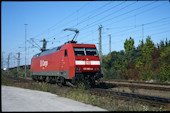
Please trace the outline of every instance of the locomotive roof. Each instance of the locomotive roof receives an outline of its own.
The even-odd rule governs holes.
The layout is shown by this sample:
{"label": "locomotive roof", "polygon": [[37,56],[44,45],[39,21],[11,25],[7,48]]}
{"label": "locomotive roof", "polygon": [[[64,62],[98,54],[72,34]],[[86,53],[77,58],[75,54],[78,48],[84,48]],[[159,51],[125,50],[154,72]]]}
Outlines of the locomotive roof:
{"label": "locomotive roof", "polygon": [[[60,46],[56,47],[55,47],[51,49],[49,49],[45,51],[38,53],[33,56],[34,58],[37,57],[49,54],[59,51],[61,50],[59,49],[61,49],[63,45]],[[84,44],[70,43],[65,43],[64,45],[70,44],[74,47],[95,47],[95,45],[93,44]]]}
{"label": "locomotive roof", "polygon": [[37,57],[45,55],[59,51],[63,45],[60,46],[56,47],[55,47],[51,49],[49,49],[45,51],[38,53],[35,55],[33,56],[36,57]]}

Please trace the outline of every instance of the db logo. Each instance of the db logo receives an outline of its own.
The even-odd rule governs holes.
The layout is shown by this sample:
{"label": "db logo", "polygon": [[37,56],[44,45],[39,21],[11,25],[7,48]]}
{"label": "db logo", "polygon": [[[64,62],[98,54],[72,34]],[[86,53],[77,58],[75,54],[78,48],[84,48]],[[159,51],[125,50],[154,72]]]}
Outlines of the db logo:
{"label": "db logo", "polygon": [[87,65],[91,65],[91,61],[85,61],[86,66]]}
{"label": "db logo", "polygon": [[48,66],[48,61],[40,60],[40,67],[44,67],[42,68],[45,69],[43,68]]}

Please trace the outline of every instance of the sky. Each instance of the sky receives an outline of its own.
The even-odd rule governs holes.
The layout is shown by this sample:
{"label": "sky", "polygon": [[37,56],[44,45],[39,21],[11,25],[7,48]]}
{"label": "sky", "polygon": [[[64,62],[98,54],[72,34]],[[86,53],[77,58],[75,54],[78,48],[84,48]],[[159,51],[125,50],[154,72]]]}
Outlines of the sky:
{"label": "sky", "polygon": [[20,52],[20,65],[25,65],[25,37],[26,39],[26,59],[26,63],[30,65],[32,56],[40,52],[39,48],[43,46],[41,41],[44,37],[48,41],[47,45],[47,49],[50,49],[59,46],[72,39],[76,32],[68,31],[64,31],[65,28],[75,28],[79,30],[79,33],[76,39],[77,43],[91,44],[95,44],[98,50],[99,36],[99,26],[103,25],[102,26],[101,34],[102,40],[102,54],[106,56],[109,52],[109,33],[111,36],[111,51],[117,51],[124,50],[124,43],[126,39],[133,38],[135,42],[135,47],[137,47],[142,39],[143,39],[145,43],[147,36],[151,36],[151,40],[156,44],[163,40],[165,41],[166,39],[170,40],[170,2],[165,0],[163,1],[49,1],[51,2],[43,1],[22,1],[14,1],[16,2],[8,1],[2,1],[1,4],[1,67],[7,67],[8,55],[9,57],[10,67],[14,67],[18,65],[18,54],[16,53]]}

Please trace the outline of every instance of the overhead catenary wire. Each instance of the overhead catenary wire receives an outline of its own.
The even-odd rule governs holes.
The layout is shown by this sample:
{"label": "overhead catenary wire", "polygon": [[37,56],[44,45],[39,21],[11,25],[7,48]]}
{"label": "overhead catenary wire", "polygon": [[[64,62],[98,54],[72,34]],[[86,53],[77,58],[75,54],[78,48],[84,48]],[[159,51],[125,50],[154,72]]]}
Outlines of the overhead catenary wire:
{"label": "overhead catenary wire", "polygon": [[[143,6],[148,6],[152,4],[153,2],[151,3],[150,3],[146,5],[142,6],[145,7]],[[139,12],[141,13],[137,13],[140,14],[144,12]],[[155,3],[156,2],[154,2],[154,3]],[[140,8],[141,8],[141,7],[140,6]],[[154,8],[155,8],[155,7],[154,6]],[[136,9],[137,9],[137,8],[136,7]],[[131,11],[132,11],[132,10],[131,9]],[[134,10],[133,9],[133,11],[134,11]],[[119,22],[120,22],[120,21],[119,20]]]}
{"label": "overhead catenary wire", "polygon": [[85,4],[75,11],[71,13],[71,14],[67,16],[63,19],[60,20],[62,21],[57,22],[57,23],[50,27],[46,30],[43,32],[31,38],[39,37],[38,36],[43,34],[49,32],[50,30],[51,29],[59,24],[62,24],[60,23],[65,22],[63,21],[69,18],[69,17],[74,15],[74,13],[75,15],[77,10],[81,10],[82,9],[90,3],[91,2],[89,2]]}
{"label": "overhead catenary wire", "polygon": [[[120,8],[122,9],[115,11],[117,12],[125,8],[124,6],[123,8]],[[132,3],[132,4],[125,6],[127,7],[135,3]],[[85,26],[84,29],[86,28]],[[83,30],[82,28],[81,31]],[[120,5],[119,3],[118,5]],[[70,33],[69,35],[71,35]],[[72,32],[72,34],[73,34],[73,33]]]}
{"label": "overhead catenary wire", "polygon": [[[86,19],[78,23],[79,24],[81,24],[87,21],[89,20],[87,19],[91,19],[105,13],[105,12],[117,7],[118,6],[126,2],[121,2],[121,3],[110,8],[101,12],[101,13],[94,15],[93,16]],[[75,26],[71,26],[74,27],[78,25],[73,25]]]}
{"label": "overhead catenary wire", "polygon": [[[110,4],[110,3],[111,2],[107,3],[96,9],[92,10],[92,11],[87,13],[87,14],[97,11],[106,6]],[[65,24],[66,25],[70,24],[70,22],[71,22],[75,19],[72,20]],[[49,38],[51,38],[57,35],[58,34],[57,32],[57,34],[56,34],[51,37]],[[60,32],[59,33],[64,33],[62,31]],[[84,16],[79,17],[82,18]],[[84,14],[85,16],[87,15],[85,14]],[[92,14],[91,13],[91,15],[92,15]],[[88,19],[89,19],[89,18],[88,17]],[[80,23],[79,22],[79,24],[80,24]],[[69,33],[69,35],[70,35],[70,34]]]}
{"label": "overhead catenary wire", "polygon": [[[137,25],[137,27],[136,28],[134,28],[134,26],[121,26],[121,27],[117,27],[117,28],[126,28],[126,27],[132,27],[124,30],[122,30],[118,32],[112,33],[112,35],[114,35],[114,36],[119,36],[122,35],[122,31],[124,35],[124,32],[130,31],[128,30],[137,29],[138,27],[141,27],[142,25]],[[148,22],[148,23],[145,23],[146,26],[148,25],[156,23],[155,24],[158,24],[158,23],[155,22],[157,22],[160,21],[161,23],[159,23],[159,24],[162,24],[162,22],[169,22],[169,20],[167,20],[169,17],[162,18],[154,21],[156,21]],[[137,30],[132,32],[140,31],[140,30]],[[167,23],[164,24],[163,25],[167,25]],[[114,28],[109,28],[110,30]],[[119,33],[118,35],[115,35],[116,34]],[[91,39],[94,40],[95,38]],[[154,29],[155,27],[153,27]],[[97,31],[96,29],[95,31]],[[87,42],[89,42],[88,40]],[[105,36],[105,35],[102,35]],[[106,35],[108,35],[106,34]],[[147,27],[146,27],[147,28]],[[115,28],[116,29],[116,28]],[[85,33],[84,33],[85,34]],[[120,33],[121,33],[121,34]],[[86,34],[87,35],[87,34]],[[91,41],[91,40],[90,40]]]}
{"label": "overhead catenary wire", "polygon": [[[166,5],[168,5],[164,3],[162,4],[161,4],[151,8],[145,10],[134,14],[135,16],[136,17],[141,14],[150,12],[151,11],[155,8],[160,7]],[[123,21],[121,20],[125,21],[125,20],[135,17],[132,15],[121,19],[120,21],[120,19],[118,20],[105,25],[105,27],[109,25],[113,25],[112,24],[114,25],[115,23],[119,23]],[[155,3],[155,2],[154,1],[154,3]],[[151,5],[152,5],[152,4],[151,3]]]}
{"label": "overhead catenary wire", "polygon": [[[165,33],[168,32],[170,29],[168,29],[168,30],[166,29],[166,30],[164,30],[157,33],[146,34],[146,35],[144,35],[144,37],[147,37],[148,35],[152,37],[152,35],[162,34],[162,33]],[[138,35],[138,36],[135,36],[135,39],[141,38],[141,36]],[[121,42],[121,41],[115,41],[111,43],[117,43],[117,42]],[[133,35],[127,35],[127,36],[131,36],[133,38],[134,36]],[[124,37],[123,38],[119,38],[119,39],[123,39],[123,38],[125,39]],[[155,31],[158,31],[158,30],[155,30]],[[107,43],[106,41],[104,43]],[[125,37],[128,38],[128,37]],[[133,32],[135,32],[133,31]],[[107,39],[105,38],[105,39]],[[106,37],[106,36],[105,36]]]}
{"label": "overhead catenary wire", "polygon": [[[143,13],[144,11],[141,12],[136,14],[136,15],[139,14]],[[147,6],[150,5],[152,4],[147,4]],[[154,8],[158,7],[156,6],[157,7],[152,7]],[[116,21],[119,22],[121,21]],[[159,4],[158,6],[160,6]],[[152,1],[152,3],[153,3],[153,2]],[[155,3],[155,2],[154,1],[154,3]],[[145,4],[145,6],[146,6],[146,5]],[[140,6],[140,8],[141,8],[141,7]],[[126,17],[126,19],[127,19],[127,18]],[[109,22],[109,24],[110,24],[110,23]]]}
{"label": "overhead catenary wire", "polygon": [[[158,28],[158,29],[163,29],[162,27],[164,27],[165,30],[165,26],[160,26],[160,23],[158,24],[158,23],[155,23],[159,21],[163,22],[163,24],[162,25],[170,25],[166,23],[164,24],[164,21],[167,22],[167,21],[165,21],[165,20],[167,20],[169,17],[162,18],[151,22],[147,22],[147,23],[145,23],[146,25],[151,25],[151,24],[157,25],[158,26],[159,25],[159,27],[157,27],[155,26],[155,27],[152,27],[152,26],[148,28],[152,28],[152,29]],[[167,31],[163,31],[158,33],[152,33],[152,34],[150,34],[152,36],[152,35],[160,34],[160,33],[165,33],[168,32],[168,30]],[[96,38],[93,38],[94,39],[88,40],[88,41],[85,41],[86,43],[96,39]],[[107,39],[107,37],[104,34],[103,37],[105,37],[104,39]],[[132,32],[140,31],[140,30],[132,31]],[[104,41],[104,43],[107,43],[107,41]],[[138,25],[138,26],[141,26],[141,25]],[[113,35],[115,36],[113,32]],[[158,30],[156,30],[157,32]],[[119,36],[121,36],[121,34]],[[119,40],[118,42],[120,42]],[[131,32],[128,32],[131,33]],[[144,35],[147,36],[147,35]],[[136,37],[135,37],[136,40]],[[164,20],[164,21],[163,20]],[[169,22],[169,21],[168,22]],[[134,29],[134,28],[133,29]],[[126,31],[126,30],[125,31]],[[150,30],[149,30],[150,31]],[[122,31],[121,31],[122,32]],[[127,34],[127,33],[126,33]],[[120,38],[119,38],[120,39]],[[115,42],[115,41],[114,41]],[[117,42],[117,41],[116,42]]]}
{"label": "overhead catenary wire", "polygon": [[[127,7],[130,7],[128,6],[135,4],[133,3],[131,4],[126,6],[117,11],[115,12],[117,12]],[[145,6],[152,4],[150,3],[141,7],[140,8],[141,8]],[[82,27],[85,29],[87,27]],[[79,29],[82,31],[84,29]],[[136,8],[136,9],[140,9],[138,8]],[[69,35],[71,35],[70,33]],[[136,2],[135,1],[135,3],[136,3]],[[153,2],[152,1],[152,3],[153,3]],[[134,10],[133,9],[133,11],[134,11]],[[89,27],[89,26],[88,25],[88,27]],[[57,34],[56,33],[56,35],[57,35]],[[55,36],[55,35],[54,34],[54,36]]]}
{"label": "overhead catenary wire", "polygon": [[[170,17],[165,17],[151,22],[150,22],[143,24],[146,26],[160,21],[166,19],[170,18]],[[127,29],[117,32],[111,34],[114,35],[118,33],[123,33],[121,32],[127,31],[132,29],[136,29],[133,27],[128,29]],[[137,25],[136,28],[141,27],[143,26],[141,25]]]}
{"label": "overhead catenary wire", "polygon": [[[154,2],[149,3],[145,5],[138,8],[135,8],[136,9],[131,10],[98,23],[99,23],[95,24],[94,23],[96,23],[97,21],[91,23],[91,26],[88,26],[88,28],[94,26],[94,25],[98,25],[100,23],[101,24],[101,23],[107,22],[113,19],[126,15],[129,13],[133,12],[132,12],[137,10],[150,5],[156,2],[155,1]],[[126,7],[123,8],[126,8],[129,7],[130,5],[133,5],[134,3],[136,3],[135,1],[134,3],[131,4],[126,6]],[[82,29],[80,29],[81,31],[87,28],[86,27],[83,27]],[[103,19],[107,17],[102,18]],[[121,8],[122,9],[122,8]],[[120,11],[120,10],[119,10]],[[100,19],[101,20],[101,19]],[[94,25],[93,25],[94,24]]]}
{"label": "overhead catenary wire", "polygon": [[[136,2],[133,2],[133,3],[126,5],[126,6],[120,9],[119,9],[105,16],[105,17],[101,18],[92,22],[92,23],[90,23],[90,26],[87,27],[88,26],[80,28],[82,32],[82,30],[85,30],[86,28],[89,28],[95,25],[101,24],[102,22],[99,22],[100,23],[94,24],[94,23],[98,22],[98,21],[103,20],[104,18],[107,18],[108,16],[112,16],[112,14],[115,14],[118,13],[120,11],[136,3]],[[116,5],[119,6],[120,4]],[[103,22],[106,22],[106,21],[103,21]],[[94,24],[94,25],[93,24]]]}
{"label": "overhead catenary wire", "polygon": [[[160,26],[156,25],[158,26],[152,27],[153,26],[147,27],[150,29],[147,29],[147,33],[149,31],[153,31],[154,29],[158,29],[155,31],[159,31],[159,29],[164,29],[162,28],[166,29],[165,28],[170,26],[162,26],[158,25]],[[127,34],[125,35],[129,34],[133,34],[131,33],[134,32],[141,31],[141,29],[136,29],[138,30],[127,32],[129,33],[125,32],[127,33],[124,32],[124,33],[116,35],[114,33],[113,35],[117,37],[117,36],[121,36],[123,34],[123,35]],[[169,24],[165,23],[167,24],[162,24],[165,25],[169,25],[170,23]],[[105,40],[107,38],[106,36]],[[121,39],[120,37],[119,39]],[[141,24],[141,26],[142,26],[142,25]],[[125,29],[125,31],[126,31],[126,30]],[[139,33],[138,32],[138,34],[139,34]],[[128,37],[127,36],[127,38],[128,38]]]}

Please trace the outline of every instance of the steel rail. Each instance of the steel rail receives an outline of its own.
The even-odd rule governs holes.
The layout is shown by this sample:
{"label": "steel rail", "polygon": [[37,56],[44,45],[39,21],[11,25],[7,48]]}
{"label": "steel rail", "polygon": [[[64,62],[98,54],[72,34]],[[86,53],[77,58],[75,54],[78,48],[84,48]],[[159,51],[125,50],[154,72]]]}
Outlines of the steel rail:
{"label": "steel rail", "polygon": [[144,82],[140,81],[136,82],[138,81],[134,81],[122,80],[104,80],[100,82],[107,82],[111,83],[114,82],[118,82],[131,83],[144,84],[158,85],[163,85],[170,86],[170,83],[166,83],[156,82]]}
{"label": "steel rail", "polygon": [[152,103],[161,104],[169,104],[170,102],[170,98],[167,98],[155,96],[146,95],[133,93],[129,93],[117,91],[105,89],[98,88],[94,88],[93,91],[96,91],[96,95],[98,93],[99,95],[102,94],[106,95],[115,96],[127,98],[141,100],[139,101],[144,101]]}
{"label": "steel rail", "polygon": [[102,82],[97,82],[97,84],[104,84],[108,86],[115,86],[113,87],[118,86],[126,87],[137,88],[146,89],[153,90],[168,91],[170,91],[170,86],[168,85],[158,85],[150,84],[144,83],[146,84],[142,83],[132,83],[122,82],[118,82],[104,81],[100,81]]}

